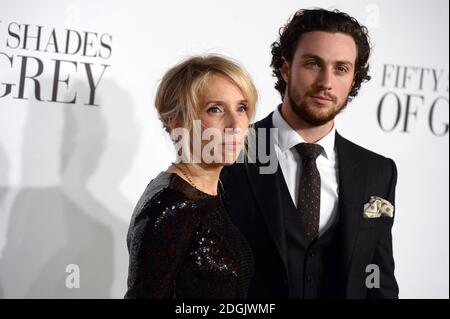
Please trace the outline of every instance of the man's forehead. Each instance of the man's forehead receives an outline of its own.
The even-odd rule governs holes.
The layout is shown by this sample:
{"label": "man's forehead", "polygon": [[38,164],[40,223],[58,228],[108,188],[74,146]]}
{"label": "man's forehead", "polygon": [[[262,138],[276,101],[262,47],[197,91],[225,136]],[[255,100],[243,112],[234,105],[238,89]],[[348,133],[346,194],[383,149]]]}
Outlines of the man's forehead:
{"label": "man's forehead", "polygon": [[313,32],[308,32],[302,35],[298,42],[295,54],[297,56],[316,56],[328,60],[344,60],[353,61],[356,59],[357,49],[354,39],[349,35],[344,33],[338,32],[312,31]]}

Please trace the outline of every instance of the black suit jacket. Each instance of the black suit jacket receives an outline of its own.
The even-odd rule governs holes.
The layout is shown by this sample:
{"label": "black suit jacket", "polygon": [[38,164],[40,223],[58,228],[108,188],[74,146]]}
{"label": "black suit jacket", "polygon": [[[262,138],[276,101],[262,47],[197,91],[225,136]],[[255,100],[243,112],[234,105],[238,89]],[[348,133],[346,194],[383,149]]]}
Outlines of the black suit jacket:
{"label": "black suit jacket", "polygon": [[[338,241],[340,259],[336,265],[341,273],[343,289],[346,298],[398,298],[398,288],[394,273],[394,264],[391,231],[394,219],[388,217],[369,219],[363,217],[363,208],[371,196],[378,196],[387,200],[395,206],[395,189],[397,177],[396,165],[392,160],[365,149],[347,140],[337,133],[335,144],[338,158],[339,204],[339,220],[338,229],[334,239]],[[255,261],[255,274],[248,292],[249,298],[289,298],[289,292],[286,265],[286,245],[277,178],[277,174],[260,174],[261,163],[237,163],[224,168],[221,177],[224,189],[225,201],[231,218],[247,239],[253,250]],[[370,264],[378,265],[380,273],[380,288],[367,289],[365,280],[373,271],[365,268]],[[272,113],[254,125],[255,131],[263,127],[268,135],[272,126]],[[273,143],[266,134],[266,149],[274,153]]]}

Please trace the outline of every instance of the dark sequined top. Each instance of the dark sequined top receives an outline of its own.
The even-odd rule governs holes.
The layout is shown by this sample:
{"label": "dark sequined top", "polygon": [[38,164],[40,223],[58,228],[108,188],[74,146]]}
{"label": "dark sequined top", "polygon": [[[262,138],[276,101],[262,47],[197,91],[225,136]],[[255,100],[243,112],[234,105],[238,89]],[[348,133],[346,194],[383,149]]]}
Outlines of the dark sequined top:
{"label": "dark sequined top", "polygon": [[135,208],[129,227],[127,241],[130,258],[129,262],[128,289],[124,298],[245,298],[253,272],[253,259],[250,247],[244,238],[230,220],[219,195],[211,196],[196,189],[176,174],[163,172],[150,182]]}

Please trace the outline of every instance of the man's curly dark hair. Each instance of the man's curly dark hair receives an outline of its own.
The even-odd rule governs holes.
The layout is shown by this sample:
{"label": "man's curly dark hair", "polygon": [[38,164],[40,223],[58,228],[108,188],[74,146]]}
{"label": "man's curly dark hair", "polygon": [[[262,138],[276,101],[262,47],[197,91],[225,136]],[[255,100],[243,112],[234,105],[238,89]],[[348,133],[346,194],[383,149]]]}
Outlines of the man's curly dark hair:
{"label": "man's curly dark hair", "polygon": [[286,87],[286,84],[282,77],[280,70],[283,64],[283,57],[289,62],[291,62],[299,41],[304,33],[315,31],[336,32],[343,33],[349,35],[354,39],[357,49],[357,53],[355,69],[354,82],[349,95],[349,100],[357,95],[362,82],[370,80],[371,76],[368,75],[369,67],[368,61],[371,49],[369,39],[367,28],[359,23],[356,19],[343,12],[336,10],[330,11],[323,9],[301,9],[295,13],[291,20],[283,27],[279,31],[279,39],[271,45],[272,58],[271,65],[273,69],[273,76],[277,78],[275,86],[283,100]]}

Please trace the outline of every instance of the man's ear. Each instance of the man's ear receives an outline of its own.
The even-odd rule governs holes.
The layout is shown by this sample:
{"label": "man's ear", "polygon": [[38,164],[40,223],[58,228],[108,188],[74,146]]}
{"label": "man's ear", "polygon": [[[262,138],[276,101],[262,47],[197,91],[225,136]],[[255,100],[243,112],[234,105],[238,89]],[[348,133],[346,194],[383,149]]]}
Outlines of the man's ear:
{"label": "man's ear", "polygon": [[287,83],[289,78],[289,73],[290,67],[289,63],[284,56],[283,58],[282,56],[283,63],[279,70],[285,83]]}
{"label": "man's ear", "polygon": [[354,79],[350,87],[350,91],[354,88],[355,84],[356,81]]}

